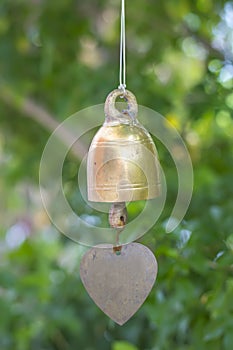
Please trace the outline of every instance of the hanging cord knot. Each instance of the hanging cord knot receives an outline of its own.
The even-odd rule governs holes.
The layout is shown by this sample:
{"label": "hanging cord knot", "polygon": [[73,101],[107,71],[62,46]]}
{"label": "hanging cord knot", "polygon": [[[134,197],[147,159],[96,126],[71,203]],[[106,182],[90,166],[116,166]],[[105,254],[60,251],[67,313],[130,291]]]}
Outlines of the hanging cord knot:
{"label": "hanging cord knot", "polygon": [[121,84],[118,86],[118,90],[121,90],[123,92],[123,96],[119,96],[122,98],[125,97],[126,91],[126,84]]}

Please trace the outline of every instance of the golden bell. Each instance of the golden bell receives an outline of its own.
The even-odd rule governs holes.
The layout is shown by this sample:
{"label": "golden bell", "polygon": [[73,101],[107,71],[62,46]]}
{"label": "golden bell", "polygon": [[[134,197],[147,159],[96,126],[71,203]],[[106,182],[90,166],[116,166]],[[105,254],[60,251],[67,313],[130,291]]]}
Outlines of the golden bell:
{"label": "golden bell", "polygon": [[[160,192],[160,188],[159,163],[156,148],[150,135],[146,129],[136,119],[138,108],[135,96],[126,89],[124,93],[120,90],[115,90],[108,95],[105,104],[105,122],[93,139],[89,149],[87,163],[87,174],[88,200],[95,202],[127,202],[139,200],[147,200],[159,196]],[[121,112],[115,107],[116,98],[123,95],[128,107]]]}

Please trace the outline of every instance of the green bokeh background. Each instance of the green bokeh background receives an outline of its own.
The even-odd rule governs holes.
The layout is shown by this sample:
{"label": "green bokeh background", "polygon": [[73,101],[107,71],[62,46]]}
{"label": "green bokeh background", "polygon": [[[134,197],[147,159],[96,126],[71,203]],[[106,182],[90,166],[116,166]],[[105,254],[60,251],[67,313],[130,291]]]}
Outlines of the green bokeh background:
{"label": "green bokeh background", "polygon": [[[136,94],[139,104],[154,109],[164,115],[177,129],[187,144],[193,162],[195,181],[192,202],[184,220],[174,232],[166,235],[165,224],[174,204],[177,192],[177,176],[171,157],[163,146],[157,141],[160,160],[167,178],[168,192],[166,207],[158,223],[140,241],[155,253],[159,266],[159,274],[155,285],[146,302],[127,324],[122,327],[115,324],[94,305],[81,284],[79,274],[79,262],[86,249],[65,238],[51,225],[42,206],[38,185],[39,162],[46,141],[58,123],[82,108],[104,102],[105,96],[118,85],[118,57],[120,0],[59,0],[55,1],[35,0],[1,0],[0,5],[0,350],[7,350],[172,350],[231,350],[233,346],[233,179],[233,111],[233,47],[233,3],[219,0],[126,1],[127,29],[127,87]],[[73,207],[90,217],[97,214],[84,205],[77,189],[76,178],[79,159],[70,153],[65,162],[63,171],[65,188]],[[136,202],[132,207],[132,215],[140,209]],[[99,215],[102,221],[107,223],[107,215]]]}

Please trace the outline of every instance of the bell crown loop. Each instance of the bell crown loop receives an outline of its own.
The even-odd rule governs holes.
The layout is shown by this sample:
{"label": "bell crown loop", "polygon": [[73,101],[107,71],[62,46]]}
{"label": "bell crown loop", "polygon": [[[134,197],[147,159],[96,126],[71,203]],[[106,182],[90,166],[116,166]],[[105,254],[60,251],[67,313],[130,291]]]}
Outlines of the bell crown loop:
{"label": "bell crown loop", "polygon": [[[129,124],[138,124],[137,118],[138,110],[138,106],[136,98],[133,93],[128,90],[125,90],[124,92],[120,89],[116,89],[109,93],[109,94],[106,99],[104,108],[105,116],[105,121],[104,125],[108,125]],[[125,101],[127,104],[127,108],[121,111],[119,111],[116,107],[116,101],[117,97],[123,97]]]}

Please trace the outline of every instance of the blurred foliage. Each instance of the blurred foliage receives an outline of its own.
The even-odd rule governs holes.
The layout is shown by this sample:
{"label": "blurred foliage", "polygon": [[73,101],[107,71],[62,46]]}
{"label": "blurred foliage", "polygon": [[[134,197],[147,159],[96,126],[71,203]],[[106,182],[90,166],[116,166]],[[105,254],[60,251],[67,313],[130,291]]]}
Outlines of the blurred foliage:
{"label": "blurred foliage", "polygon": [[[39,157],[52,130],[24,110],[23,101],[31,101],[31,114],[39,105],[50,111],[58,122],[86,106],[102,103],[108,92],[117,86],[118,67],[119,15],[120,0],[59,0],[55,2],[42,0],[1,0],[0,7],[0,175],[0,240],[0,349],[5,350],[69,350],[73,349],[94,350],[174,350],[231,350],[233,346],[233,219],[233,185],[233,124],[232,120],[233,100],[233,51],[232,47],[233,27],[233,3],[220,0],[140,1],[127,2],[127,67],[128,87],[137,95],[139,103],[159,111],[176,127],[185,140],[192,158],[195,176],[195,183],[192,202],[184,221],[175,231],[167,235],[164,227],[176,197],[177,182],[173,162],[163,145],[157,144],[163,168],[168,180],[168,197],[165,210],[160,220],[141,241],[155,253],[159,264],[159,272],[156,284],[144,305],[125,326],[119,327],[106,317],[92,302],[81,284],[78,271],[80,259],[86,249],[62,237],[50,224],[41,204],[38,186]],[[84,205],[76,189],[76,168],[78,161],[70,156],[66,160],[64,167],[64,181],[68,181],[72,205],[85,210]]]}

